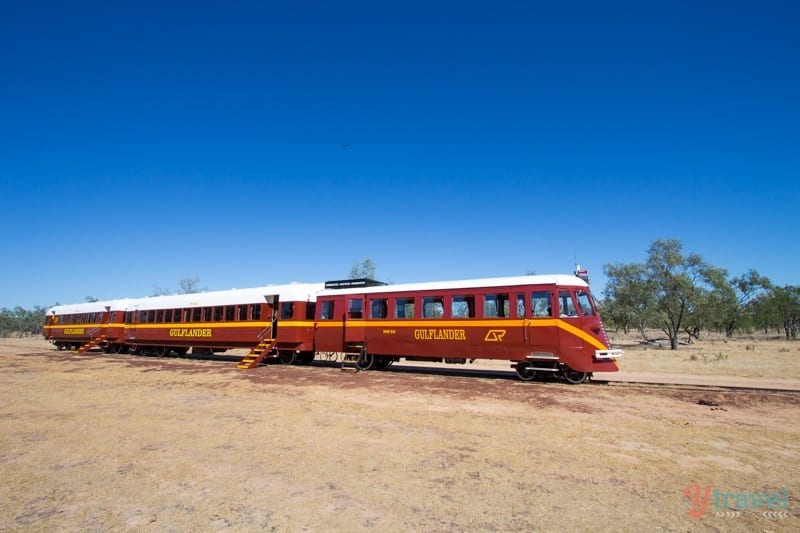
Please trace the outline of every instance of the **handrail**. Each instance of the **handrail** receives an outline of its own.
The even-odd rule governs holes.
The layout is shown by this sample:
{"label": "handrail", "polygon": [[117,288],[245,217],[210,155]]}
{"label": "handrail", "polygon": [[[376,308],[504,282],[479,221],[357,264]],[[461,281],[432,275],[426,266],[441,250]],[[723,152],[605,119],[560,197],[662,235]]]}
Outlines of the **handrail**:
{"label": "handrail", "polygon": [[265,338],[268,331],[271,331],[272,327],[271,325],[270,325],[261,330],[256,338],[260,341],[264,339]]}

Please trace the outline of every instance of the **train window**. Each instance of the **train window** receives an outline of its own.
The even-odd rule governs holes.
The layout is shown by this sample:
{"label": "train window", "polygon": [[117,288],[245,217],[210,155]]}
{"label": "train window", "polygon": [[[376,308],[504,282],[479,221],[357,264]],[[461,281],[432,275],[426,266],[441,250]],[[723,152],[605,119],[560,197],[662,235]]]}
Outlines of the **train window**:
{"label": "train window", "polygon": [[202,320],[202,311],[204,311],[200,308],[195,308],[193,309],[192,310],[192,320],[195,322],[201,322]]}
{"label": "train window", "polygon": [[375,319],[386,319],[388,312],[388,301],[384,297],[379,299],[372,299],[370,307],[370,318]]}
{"label": "train window", "polygon": [[164,315],[163,310],[157,310],[156,315],[156,322],[158,323],[162,323],[164,318]]}
{"label": "train window", "polygon": [[181,322],[181,310],[179,309],[174,309],[176,310],[172,310],[172,322],[178,323]]}
{"label": "train window", "polygon": [[225,320],[228,321],[232,321],[234,320],[235,312],[235,306],[226,306],[225,309]]}
{"label": "train window", "polygon": [[413,319],[415,312],[415,303],[414,298],[397,298],[395,301],[395,318],[404,319]]}
{"label": "train window", "polygon": [[238,307],[239,314],[238,312],[239,319],[241,321],[246,321],[247,319],[247,307],[246,305],[242,305]]}
{"label": "train window", "polygon": [[251,305],[251,319],[254,320],[260,320],[261,316],[261,308],[260,304],[255,304]]}
{"label": "train window", "polygon": [[223,307],[219,306],[213,308],[214,316],[214,321],[218,322],[222,321],[223,315]]}
{"label": "train window", "polygon": [[560,312],[561,316],[573,317],[578,316],[576,308],[575,303],[570,292],[568,291],[560,291],[559,296]]}
{"label": "train window", "polygon": [[443,318],[444,312],[443,297],[423,297],[423,318]]}
{"label": "train window", "polygon": [[306,314],[305,316],[307,320],[313,320],[315,315],[315,311],[316,303],[314,302],[307,302],[306,305]]}
{"label": "train window", "polygon": [[150,323],[154,323],[155,321],[155,312],[154,310],[150,310],[148,313],[147,322]]}
{"label": "train window", "polygon": [[524,293],[517,293],[517,314],[516,316],[520,318],[525,316],[525,297]]}
{"label": "train window", "polygon": [[451,309],[451,318],[475,318],[475,297],[471,295],[467,296],[455,296],[452,298]]}
{"label": "train window", "polygon": [[551,296],[549,292],[545,291],[533,291],[531,297],[531,306],[533,317],[547,317],[552,316],[552,311]]}
{"label": "train window", "polygon": [[321,319],[326,320],[334,319],[334,301],[323,301],[321,309]]}
{"label": "train window", "polygon": [[505,294],[488,294],[484,296],[484,317],[509,317],[509,296],[506,292]]}
{"label": "train window", "polygon": [[593,316],[594,313],[591,301],[591,297],[588,292],[582,291],[577,291],[577,298],[581,313],[584,316]]}
{"label": "train window", "polygon": [[353,319],[363,319],[363,300],[359,299],[348,299],[348,318]]}
{"label": "train window", "polygon": [[294,315],[294,302],[281,302],[281,319],[292,319]]}

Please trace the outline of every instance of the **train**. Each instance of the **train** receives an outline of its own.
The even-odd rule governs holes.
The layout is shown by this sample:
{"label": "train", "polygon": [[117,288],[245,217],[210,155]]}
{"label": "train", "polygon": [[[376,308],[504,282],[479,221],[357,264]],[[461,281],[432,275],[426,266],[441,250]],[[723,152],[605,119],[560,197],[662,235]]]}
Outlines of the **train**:
{"label": "train", "polygon": [[151,355],[219,354],[236,347],[250,350],[236,366],[250,369],[272,360],[285,364],[309,364],[322,355],[339,354],[343,369],[381,370],[400,360],[464,364],[480,360],[507,360],[523,382],[547,375],[578,385],[597,372],[618,372],[622,350],[612,348],[586,278],[575,274],[534,275],[420,283],[388,284],[365,278],[312,283],[297,283],[189,294],[120,299],[55,306],[48,309],[42,333],[55,347],[82,353],[96,347],[108,353]]}

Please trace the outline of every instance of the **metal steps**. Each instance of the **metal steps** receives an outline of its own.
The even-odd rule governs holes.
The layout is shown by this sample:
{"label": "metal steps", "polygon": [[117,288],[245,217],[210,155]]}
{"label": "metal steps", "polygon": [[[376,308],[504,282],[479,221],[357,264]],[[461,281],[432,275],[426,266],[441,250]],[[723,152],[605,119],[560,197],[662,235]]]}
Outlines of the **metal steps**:
{"label": "metal steps", "polygon": [[242,369],[251,369],[260,365],[264,358],[268,356],[277,344],[277,339],[263,339],[259,344],[252,348],[248,354],[237,364],[237,368]]}
{"label": "metal steps", "polygon": [[349,344],[343,354],[343,358],[341,364],[341,372],[349,372],[356,373],[362,370],[360,363],[363,361],[366,354],[366,346],[362,344]]}
{"label": "metal steps", "polygon": [[73,354],[81,354],[86,352],[92,348],[96,347],[105,340],[107,336],[103,334],[93,338],[81,346],[77,350],[73,350]]}

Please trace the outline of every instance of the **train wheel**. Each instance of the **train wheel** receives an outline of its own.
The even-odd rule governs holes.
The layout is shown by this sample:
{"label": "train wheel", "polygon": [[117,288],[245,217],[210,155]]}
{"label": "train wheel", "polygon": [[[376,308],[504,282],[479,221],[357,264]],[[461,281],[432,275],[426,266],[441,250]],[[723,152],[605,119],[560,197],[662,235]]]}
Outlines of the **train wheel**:
{"label": "train wheel", "polygon": [[515,369],[516,373],[520,380],[525,381],[531,381],[535,378],[536,372],[529,363],[521,362],[516,365]]}
{"label": "train wheel", "polygon": [[584,382],[588,379],[589,373],[585,372],[581,372],[575,371],[569,368],[565,368],[563,375],[566,380],[567,381],[572,384],[580,384]]}
{"label": "train wheel", "polygon": [[161,347],[154,347],[153,350],[154,355],[161,357],[164,357],[169,354],[170,350],[168,347],[164,346],[159,346]]}
{"label": "train wheel", "polygon": [[357,368],[362,371],[374,369],[376,365],[376,357],[370,354],[363,354],[356,363]]}
{"label": "train wheel", "polygon": [[294,363],[297,357],[296,352],[290,350],[288,351],[281,351],[279,354],[279,359],[282,364],[286,365],[290,365]]}

